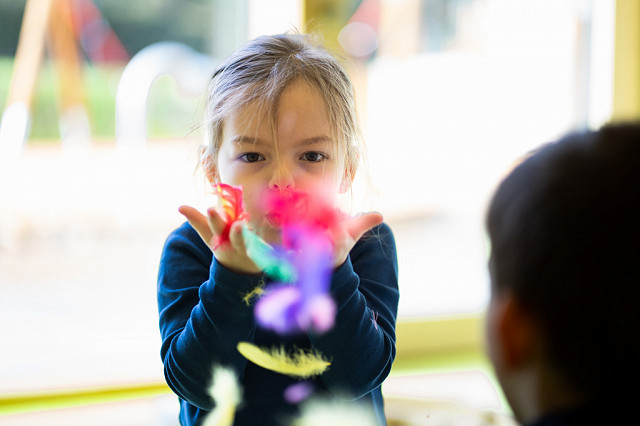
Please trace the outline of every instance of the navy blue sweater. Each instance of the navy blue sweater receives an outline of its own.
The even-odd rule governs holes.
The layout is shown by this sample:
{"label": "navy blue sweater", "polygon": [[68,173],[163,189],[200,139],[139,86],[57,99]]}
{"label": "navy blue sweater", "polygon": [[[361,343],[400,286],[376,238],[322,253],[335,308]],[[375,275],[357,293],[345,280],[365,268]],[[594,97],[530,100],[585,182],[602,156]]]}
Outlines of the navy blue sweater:
{"label": "navy blue sweater", "polygon": [[260,284],[264,276],[239,274],[229,270],[216,261],[211,251],[189,224],[185,223],[168,236],[161,258],[158,280],[158,304],[162,341],[161,354],[167,383],[180,399],[180,420],[183,425],[200,424],[208,411],[214,409],[215,403],[206,393],[214,364],[230,366],[238,373],[243,391],[243,403],[236,413],[235,425],[279,425],[296,414],[297,407],[284,401],[283,391],[298,380],[262,368],[246,360],[236,349],[238,341],[248,341],[263,347],[279,346],[316,349],[331,361],[329,368],[313,380],[315,394],[345,400],[356,400],[371,407],[381,425],[386,423],[380,386],[389,373],[395,356],[395,326],[399,296],[397,258],[393,234],[386,223],[376,227],[355,244],[345,263],[335,270],[332,278],[331,293],[337,306],[335,326],[321,336],[310,332],[293,336],[281,336],[257,326],[252,307],[243,302],[243,296]]}

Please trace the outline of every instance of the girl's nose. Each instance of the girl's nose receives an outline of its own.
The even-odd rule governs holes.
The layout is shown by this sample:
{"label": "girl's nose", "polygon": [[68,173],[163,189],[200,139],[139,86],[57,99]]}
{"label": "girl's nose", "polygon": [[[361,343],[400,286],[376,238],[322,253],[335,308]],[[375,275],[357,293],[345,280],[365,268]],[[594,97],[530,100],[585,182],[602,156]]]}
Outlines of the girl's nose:
{"label": "girl's nose", "polygon": [[269,188],[282,191],[294,189],[295,185],[291,169],[284,164],[278,164],[269,183]]}

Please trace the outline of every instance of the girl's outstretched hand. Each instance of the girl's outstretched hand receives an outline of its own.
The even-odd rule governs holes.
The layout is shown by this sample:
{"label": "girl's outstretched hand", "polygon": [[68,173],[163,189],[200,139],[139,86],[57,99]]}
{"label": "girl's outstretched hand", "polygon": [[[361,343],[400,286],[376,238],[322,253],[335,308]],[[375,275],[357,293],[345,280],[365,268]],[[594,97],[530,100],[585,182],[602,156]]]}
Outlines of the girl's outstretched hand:
{"label": "girl's outstretched hand", "polygon": [[383,222],[382,214],[375,212],[361,214],[353,217],[348,218],[342,222],[338,230],[333,232],[335,261],[334,267],[338,267],[345,262],[349,253],[358,240],[369,230]]}
{"label": "girl's outstretched hand", "polygon": [[244,239],[242,232],[242,227],[247,224],[245,219],[239,218],[231,224],[229,235],[229,241],[221,244],[218,241],[228,224],[223,208],[209,208],[206,217],[195,208],[187,205],[179,207],[178,211],[183,214],[205,243],[209,246],[218,262],[224,266],[236,272],[248,274],[259,274],[261,271],[247,255]]}

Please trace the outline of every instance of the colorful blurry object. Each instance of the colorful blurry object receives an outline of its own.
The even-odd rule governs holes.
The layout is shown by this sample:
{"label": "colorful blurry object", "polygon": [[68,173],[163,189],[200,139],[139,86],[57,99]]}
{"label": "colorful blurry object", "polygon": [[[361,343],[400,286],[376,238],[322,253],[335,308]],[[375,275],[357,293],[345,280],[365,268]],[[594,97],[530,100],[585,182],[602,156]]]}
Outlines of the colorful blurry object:
{"label": "colorful blurry object", "polygon": [[313,393],[314,389],[313,384],[309,381],[302,381],[289,386],[285,390],[283,394],[284,399],[288,402],[292,404],[297,404],[303,401],[309,397]]}
{"label": "colorful blurry object", "polygon": [[233,425],[236,409],[242,400],[242,389],[235,373],[233,369],[218,365],[214,365],[212,373],[211,383],[208,389],[208,393],[215,402],[216,406],[206,417],[203,426],[229,426]]}
{"label": "colorful blurry object", "polygon": [[[282,334],[292,333],[310,328],[317,332],[325,332],[333,326],[336,307],[329,294],[329,288],[333,263],[333,251],[332,234],[339,227],[341,215],[327,202],[321,196],[303,192],[290,191],[290,192],[271,192],[265,195],[264,204],[269,216],[280,224],[282,235],[282,247],[278,250],[283,262],[293,267],[296,278],[293,283],[276,282],[267,289],[265,294],[257,303],[255,309],[256,318],[260,325]],[[322,194],[319,190],[313,194]]]}
{"label": "colorful blurry object", "polygon": [[333,233],[340,228],[341,221],[345,217],[339,210],[335,209],[330,201],[325,199],[321,186],[311,191],[306,192],[300,191],[287,191],[283,192],[275,191],[269,192],[263,196],[263,205],[269,216],[274,219],[284,228],[298,224],[306,227],[325,230]]}
{"label": "colorful blurry object", "polygon": [[262,269],[265,273],[276,281],[288,283],[294,282],[297,278],[297,274],[294,266],[288,261],[286,252],[280,247],[273,247],[244,225],[243,230],[243,236],[248,255],[258,267]]}
{"label": "colorful blurry object", "polygon": [[242,195],[242,187],[236,187],[226,184],[220,183],[216,185],[216,190],[220,198],[225,217],[222,217],[226,223],[224,230],[219,236],[214,236],[214,240],[213,242],[215,249],[221,245],[229,242],[229,237],[231,226],[235,221],[246,217]]}
{"label": "colorful blurry object", "polygon": [[319,353],[315,351],[306,351],[301,349],[297,349],[292,352],[288,352],[282,347],[276,347],[269,349],[260,347],[248,342],[240,342],[237,346],[238,351],[247,359],[255,364],[272,371],[298,378],[306,378],[322,374],[331,364]]}
{"label": "colorful blurry object", "polygon": [[327,234],[324,230],[298,224],[283,226],[283,242],[287,255],[288,262],[292,264],[296,272],[297,278],[293,284],[275,283],[267,289],[265,294],[257,303],[255,309],[256,318],[262,326],[283,334],[304,330],[310,327],[319,332],[325,332],[333,326],[335,311],[335,305],[328,293],[333,261],[333,255],[332,246]]}
{"label": "colorful blurry object", "polygon": [[108,22],[103,16],[92,0],[74,0],[72,4],[73,6],[73,27],[75,35],[86,55],[96,64],[113,63],[121,64],[128,62],[130,58],[128,53]]}

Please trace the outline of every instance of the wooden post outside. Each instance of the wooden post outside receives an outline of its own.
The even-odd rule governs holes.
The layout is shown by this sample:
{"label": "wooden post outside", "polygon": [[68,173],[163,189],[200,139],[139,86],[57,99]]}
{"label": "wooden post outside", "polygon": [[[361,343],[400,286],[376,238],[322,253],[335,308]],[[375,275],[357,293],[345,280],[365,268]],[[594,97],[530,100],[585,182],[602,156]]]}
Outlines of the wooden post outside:
{"label": "wooden post outside", "polygon": [[91,139],[87,113],[86,114],[82,70],[82,60],[73,27],[72,0],[54,0],[49,27],[50,40],[49,47],[57,73],[59,89],[59,124],[61,139],[65,148],[70,150],[87,149]]}
{"label": "wooden post outside", "polygon": [[52,2],[52,0],[27,0],[24,14],[7,98],[6,107],[2,114],[2,119],[0,123],[0,161],[9,163],[19,158],[22,147],[29,135],[31,119],[30,109],[44,51],[45,35],[48,24]]}

